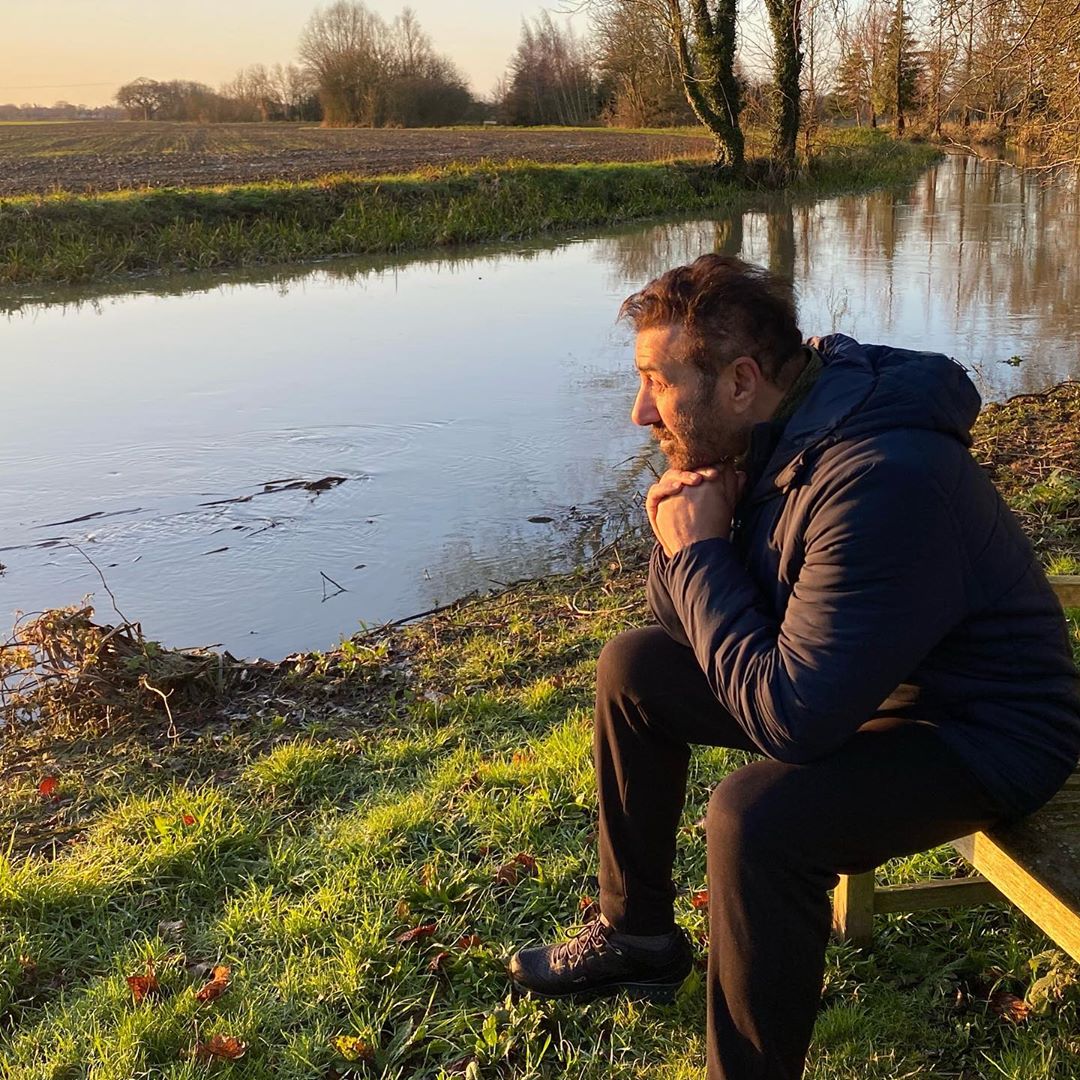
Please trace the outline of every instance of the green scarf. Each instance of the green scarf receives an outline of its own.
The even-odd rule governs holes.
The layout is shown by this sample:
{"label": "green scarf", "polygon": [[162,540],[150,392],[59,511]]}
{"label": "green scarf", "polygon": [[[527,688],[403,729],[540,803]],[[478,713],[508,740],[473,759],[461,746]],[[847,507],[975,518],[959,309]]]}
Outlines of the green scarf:
{"label": "green scarf", "polygon": [[806,357],[803,369],[781,399],[769,421],[757,426],[745,451],[734,459],[734,464],[737,469],[747,474],[750,481],[748,488],[753,486],[779,441],[786,423],[806,398],[823,369],[823,361],[817,350],[810,346],[804,346],[803,351]]}
{"label": "green scarf", "polygon": [[808,355],[802,371],[780,401],[771,419],[771,423],[783,425],[800,406],[819,376],[823,368],[823,361],[817,350],[811,346],[804,346],[804,352]]}

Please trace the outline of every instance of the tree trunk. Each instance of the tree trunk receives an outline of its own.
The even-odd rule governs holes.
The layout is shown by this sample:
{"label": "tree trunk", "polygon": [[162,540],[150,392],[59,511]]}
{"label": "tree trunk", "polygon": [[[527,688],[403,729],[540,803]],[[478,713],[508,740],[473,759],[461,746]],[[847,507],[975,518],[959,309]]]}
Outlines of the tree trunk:
{"label": "tree trunk", "polygon": [[800,124],[800,78],[802,61],[801,40],[801,0],[766,0],[774,43],[774,86],[772,153],[773,159],[783,181],[791,178],[796,172],[797,141]]}
{"label": "tree trunk", "polygon": [[698,119],[713,135],[716,146],[715,164],[721,167],[741,169],[744,162],[744,140],[739,120],[742,105],[739,85],[734,73],[736,22],[736,0],[719,0],[714,14],[710,13],[708,0],[691,0],[696,58],[692,51],[680,0],[668,0],[669,24],[686,98]]}
{"label": "tree trunk", "polygon": [[899,137],[904,135],[906,123],[904,110],[903,89],[904,65],[904,11],[903,0],[897,0],[896,16],[896,51],[894,59],[895,67],[894,79],[896,108],[896,133]]}

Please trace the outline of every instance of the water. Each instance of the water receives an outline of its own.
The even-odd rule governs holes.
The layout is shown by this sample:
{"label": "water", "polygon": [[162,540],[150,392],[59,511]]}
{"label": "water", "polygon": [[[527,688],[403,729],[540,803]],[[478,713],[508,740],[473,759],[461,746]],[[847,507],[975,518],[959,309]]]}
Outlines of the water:
{"label": "water", "polygon": [[[326,647],[361,626],[407,616],[470,592],[580,562],[640,512],[633,500],[649,480],[650,442],[627,418],[635,389],[630,335],[612,323],[622,297],[662,270],[707,250],[726,250],[794,276],[806,335],[841,330],[861,339],[945,351],[969,367],[988,401],[1080,376],[1080,213],[1077,190],[970,158],[951,158],[905,190],[770,207],[719,220],[653,223],[560,242],[407,261],[343,260],[312,267],[177,278],[161,283],[0,299],[0,342],[5,370],[0,468],[0,617],[93,597],[103,619],[116,618],[91,559],[104,573],[121,610],[153,636],[175,645],[221,643],[238,655],[278,657],[294,650]],[[322,492],[270,483],[328,478],[342,479]]]}

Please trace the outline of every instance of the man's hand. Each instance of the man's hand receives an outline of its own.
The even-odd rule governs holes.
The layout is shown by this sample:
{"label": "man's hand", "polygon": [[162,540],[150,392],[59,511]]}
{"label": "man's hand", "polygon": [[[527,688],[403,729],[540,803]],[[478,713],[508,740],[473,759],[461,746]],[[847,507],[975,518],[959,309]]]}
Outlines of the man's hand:
{"label": "man's hand", "polygon": [[746,475],[726,465],[693,471],[669,470],[650,488],[646,498],[646,509],[653,532],[669,558],[684,547],[703,539],[729,537],[734,509],[745,487]]}

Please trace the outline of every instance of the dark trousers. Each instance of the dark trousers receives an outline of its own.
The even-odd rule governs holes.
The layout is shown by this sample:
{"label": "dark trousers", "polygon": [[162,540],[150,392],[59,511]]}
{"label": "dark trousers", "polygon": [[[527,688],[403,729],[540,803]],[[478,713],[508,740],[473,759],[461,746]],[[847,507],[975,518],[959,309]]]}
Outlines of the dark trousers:
{"label": "dark trousers", "polygon": [[[802,1073],[821,994],[825,949],[831,926],[830,892],[841,873],[865,873],[889,858],[923,850],[1000,821],[1003,811],[929,726],[875,718],[832,754],[802,766],[761,759],[731,773],[712,791],[706,820],[709,903],[708,1011],[708,1076],[710,1080],[796,1080]],[[673,928],[675,837],[684,803],[690,743],[755,750],[736,722],[716,701],[691,651],[673,641],[659,626],[622,633],[603,649],[598,666],[594,753],[599,795],[600,900],[602,913],[618,929],[631,934],[660,934]]]}

